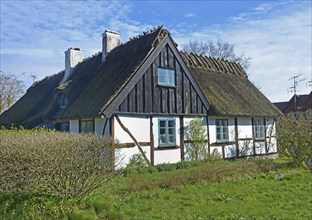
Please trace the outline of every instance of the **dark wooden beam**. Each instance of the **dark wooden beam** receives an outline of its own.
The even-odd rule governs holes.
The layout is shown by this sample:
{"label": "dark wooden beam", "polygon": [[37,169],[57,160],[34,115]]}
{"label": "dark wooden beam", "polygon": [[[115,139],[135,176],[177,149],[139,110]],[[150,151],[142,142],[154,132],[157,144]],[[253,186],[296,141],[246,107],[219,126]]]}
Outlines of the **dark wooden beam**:
{"label": "dark wooden beam", "polygon": [[185,144],[184,139],[184,120],[183,116],[181,116],[179,117],[180,131],[180,149],[181,161],[184,161],[185,160],[184,149],[184,142]]}
{"label": "dark wooden beam", "polygon": [[111,167],[114,171],[115,167],[115,130],[114,121],[114,117],[113,115],[110,119],[110,127],[111,143]]}
{"label": "dark wooden beam", "polygon": [[150,116],[150,160],[152,167],[154,164],[154,141],[153,126],[153,116]]}
{"label": "dark wooden beam", "polygon": [[[115,144],[115,148],[131,148],[137,146],[133,143],[132,142],[128,143],[118,143],[116,146]],[[142,146],[150,146],[150,142],[140,142],[138,143]]]}
{"label": "dark wooden beam", "polygon": [[235,139],[236,153],[236,157],[239,157],[239,146],[238,137],[239,139],[238,134],[238,120],[236,116],[234,120],[235,120]]}
{"label": "dark wooden beam", "polygon": [[210,156],[210,139],[209,126],[209,122],[208,115],[206,116],[207,130],[207,134],[208,148],[208,153]]}
{"label": "dark wooden beam", "polygon": [[117,114],[115,117],[117,121],[121,127],[131,138],[134,142],[135,144],[139,149],[139,150],[143,157],[146,161],[149,166],[151,166],[151,164],[147,157],[146,156],[141,146],[134,136],[132,134],[127,127],[123,126],[125,125],[123,124]]}
{"label": "dark wooden beam", "polygon": [[264,131],[265,145],[265,151],[266,155],[268,153],[267,138],[267,134],[266,136],[267,131],[266,126],[266,118],[263,119]]}
{"label": "dark wooden beam", "polygon": [[253,155],[256,155],[255,141],[254,126],[254,118],[251,118],[252,122],[252,133],[253,147]]}

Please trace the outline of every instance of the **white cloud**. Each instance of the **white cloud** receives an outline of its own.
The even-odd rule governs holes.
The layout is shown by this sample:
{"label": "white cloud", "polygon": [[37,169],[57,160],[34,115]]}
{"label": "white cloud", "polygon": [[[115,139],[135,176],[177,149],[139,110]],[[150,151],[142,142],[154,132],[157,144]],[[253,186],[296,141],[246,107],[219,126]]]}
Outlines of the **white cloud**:
{"label": "white cloud", "polygon": [[184,14],[183,17],[188,18],[197,16],[193,13],[186,13],[188,14]]}
{"label": "white cloud", "polygon": [[[235,45],[236,52],[239,54],[243,52],[252,57],[251,65],[247,72],[250,74],[250,80],[261,87],[261,91],[272,101],[279,101],[288,100],[292,94],[287,94],[287,90],[291,85],[290,77],[296,74],[302,74],[307,80],[311,80],[312,52],[312,36],[311,32],[312,26],[311,22],[312,18],[311,3],[305,4],[293,2],[290,4],[283,4],[279,3],[260,5],[253,10],[241,14],[234,18],[230,18],[231,22],[227,25],[208,27],[203,28],[199,31],[195,31],[185,36],[177,31],[174,37],[180,45],[187,43],[190,38],[204,41],[217,35],[222,39]],[[299,85],[299,93],[309,93],[312,89],[306,87],[304,82]]]}

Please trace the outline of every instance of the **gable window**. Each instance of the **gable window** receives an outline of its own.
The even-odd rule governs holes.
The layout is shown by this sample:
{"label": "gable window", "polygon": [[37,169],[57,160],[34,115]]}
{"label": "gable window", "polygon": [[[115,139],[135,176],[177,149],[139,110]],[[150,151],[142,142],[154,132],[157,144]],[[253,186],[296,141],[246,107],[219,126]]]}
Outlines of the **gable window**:
{"label": "gable window", "polygon": [[176,146],[176,128],[175,130],[176,124],[175,119],[167,119],[163,118],[165,119],[159,119],[158,123],[159,131],[159,146],[162,147],[171,147]]}
{"label": "gable window", "polygon": [[80,125],[80,132],[83,133],[93,133],[94,129],[93,120],[81,120]]}
{"label": "gable window", "polygon": [[216,119],[216,138],[217,142],[225,142],[229,141],[228,124],[228,120],[226,119]]}
{"label": "gable window", "polygon": [[264,131],[264,123],[262,119],[255,119],[254,122],[254,134],[256,139],[263,139],[265,138]]}
{"label": "gable window", "polygon": [[168,86],[175,86],[175,71],[174,69],[162,68],[158,68],[158,83],[159,85]]}

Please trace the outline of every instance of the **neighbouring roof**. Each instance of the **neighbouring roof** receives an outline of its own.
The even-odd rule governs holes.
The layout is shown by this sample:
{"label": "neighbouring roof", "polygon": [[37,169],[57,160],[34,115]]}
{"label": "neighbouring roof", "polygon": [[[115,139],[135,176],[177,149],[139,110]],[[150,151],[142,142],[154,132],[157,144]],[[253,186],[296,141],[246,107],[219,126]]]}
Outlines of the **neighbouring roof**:
{"label": "neighbouring roof", "polygon": [[181,52],[182,57],[193,75],[196,81],[205,95],[211,107],[209,113],[213,115],[234,116],[270,116],[275,117],[281,114],[281,112],[256,88],[248,79],[247,75],[243,69],[239,64],[220,59],[210,58],[193,54],[189,54]]}
{"label": "neighbouring roof", "polygon": [[310,92],[310,94],[299,95],[295,95],[287,102],[281,102],[273,103],[285,114],[287,114],[291,112],[302,111],[306,111],[310,109],[312,109],[312,92]]}

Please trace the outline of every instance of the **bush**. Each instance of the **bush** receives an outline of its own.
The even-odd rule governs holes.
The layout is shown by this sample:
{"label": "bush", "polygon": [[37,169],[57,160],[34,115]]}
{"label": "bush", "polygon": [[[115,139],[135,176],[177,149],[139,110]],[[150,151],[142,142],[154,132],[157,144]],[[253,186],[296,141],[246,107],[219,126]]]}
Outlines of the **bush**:
{"label": "bush", "polygon": [[41,129],[37,130],[8,130],[0,129],[1,140],[0,145],[0,190],[5,191],[20,191],[20,190],[36,192],[43,192],[52,195],[56,195],[65,198],[86,195],[104,182],[110,179],[114,174],[110,165],[111,146],[109,140],[101,137],[88,134],[71,134],[45,130]]}
{"label": "bush", "polygon": [[[312,160],[312,125],[311,121],[305,120],[304,119],[294,120],[289,117],[282,117],[278,120],[277,139],[279,145],[278,149],[280,155],[285,156],[291,159],[293,163],[297,167],[301,165],[308,166],[309,160]],[[311,170],[311,165],[310,168]]]}

